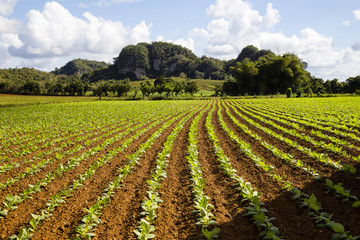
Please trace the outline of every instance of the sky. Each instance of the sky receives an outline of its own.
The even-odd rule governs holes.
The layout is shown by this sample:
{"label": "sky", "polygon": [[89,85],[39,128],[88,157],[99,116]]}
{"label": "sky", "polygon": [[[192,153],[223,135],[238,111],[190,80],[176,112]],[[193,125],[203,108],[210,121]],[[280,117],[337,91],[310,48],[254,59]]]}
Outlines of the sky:
{"label": "sky", "polygon": [[325,80],[337,78],[341,81],[360,75],[360,2],[356,0],[256,0],[251,1],[239,0],[93,0],[59,0],[55,1],[37,0],[0,0],[0,68],[31,67],[49,72],[73,59],[81,58],[112,63],[114,58],[118,56],[123,47],[141,42],[165,41],[181,45],[190,49],[200,57],[204,55],[226,60],[236,58],[243,48],[250,44],[262,49],[271,49],[275,54],[294,53],[308,64],[308,71],[314,76]]}

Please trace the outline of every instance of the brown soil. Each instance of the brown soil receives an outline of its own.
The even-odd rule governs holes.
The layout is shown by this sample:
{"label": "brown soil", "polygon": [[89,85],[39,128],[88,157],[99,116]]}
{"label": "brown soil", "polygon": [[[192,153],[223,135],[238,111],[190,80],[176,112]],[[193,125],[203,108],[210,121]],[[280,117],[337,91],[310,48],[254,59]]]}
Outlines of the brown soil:
{"label": "brown soil", "polygon": [[[80,136],[91,136],[91,138],[95,138],[102,135],[107,134],[105,133],[117,129],[122,129],[125,124],[120,124],[115,127],[111,126],[112,127],[106,126],[100,131],[98,130],[94,130],[84,134],[80,134],[67,139],[61,141],[51,146],[37,150],[25,156],[13,159],[11,159],[11,162],[21,162],[25,159],[30,159],[40,152],[52,150],[60,147],[62,143],[67,142],[73,142],[74,144],[61,149],[61,152],[66,152],[79,144],[82,145],[84,144],[86,140],[81,141],[76,143],[76,138]],[[8,178],[16,176],[21,172],[25,171],[27,168],[37,164],[45,159],[51,159],[56,157],[56,151],[46,156],[41,158],[40,158],[28,163],[23,163],[17,168],[15,168],[0,175],[0,182],[5,182]],[[84,149],[78,152],[68,155],[62,159],[67,159],[72,156],[79,154],[85,151]],[[55,160],[54,164],[57,166],[59,162]],[[89,146],[96,146],[97,143],[94,143]],[[45,169],[43,171],[47,172],[50,170]],[[36,173],[33,177],[37,178]],[[119,131],[115,132],[118,133]]]}
{"label": "brown soil", "polygon": [[188,134],[190,125],[193,117],[184,124],[184,125],[173,145],[168,165],[166,169],[167,177],[162,182],[162,187],[159,191],[159,195],[163,202],[161,203],[157,213],[158,218],[155,224],[156,229],[155,234],[157,239],[188,239],[192,236],[196,236],[199,234],[199,230],[195,227],[196,217],[195,215],[190,213],[194,210],[193,205],[193,199],[190,187],[191,183],[190,180],[190,174],[188,170],[186,156],[188,141]]}
{"label": "brown soil", "polygon": [[[133,233],[141,219],[140,213],[142,212],[141,204],[146,196],[146,192],[148,189],[148,183],[145,181],[150,179],[155,166],[155,161],[158,153],[162,150],[162,146],[166,139],[180,119],[179,119],[168,128],[154,144],[148,152],[146,152],[144,157],[141,161],[141,165],[136,167],[134,172],[124,181],[123,186],[114,196],[110,206],[104,210],[102,216],[105,220],[101,224],[97,226],[95,233],[98,239],[136,239],[136,235]],[[115,211],[117,214],[114,216]],[[157,220],[158,223],[161,220]]]}
{"label": "brown soil", "polygon": [[[211,150],[213,146],[207,134],[206,126],[205,125],[207,112],[205,113],[199,123],[198,127],[199,135],[198,133],[199,160],[204,169],[203,172],[203,176],[206,180],[205,194],[211,198],[210,203],[215,207],[213,212],[216,217],[217,226],[219,226],[221,230],[219,238],[232,240],[239,239],[257,239],[259,233],[254,224],[252,224],[251,219],[242,216],[246,211],[241,203],[242,198],[240,193],[235,189],[235,183],[225,176],[219,166],[219,163],[216,159],[216,155]],[[247,233],[243,235],[239,234],[239,232]]]}
{"label": "brown soil", "polygon": [[[251,111],[251,113],[256,115],[260,115],[265,118],[285,128],[291,128],[285,124],[280,122],[277,120],[273,120],[269,117],[262,115],[261,115],[262,114],[256,111],[258,110],[250,107],[246,107],[245,106],[246,110]],[[304,128],[304,130],[303,131],[299,130],[296,130],[301,134],[303,134],[311,136],[314,140],[321,142],[325,142],[327,144],[332,143],[330,140],[318,137],[313,135],[312,134],[310,129],[306,129]],[[355,148],[350,148],[345,146],[341,146],[347,153],[353,156],[357,156],[360,154],[360,150],[356,150]],[[338,139],[338,136],[330,135],[327,131],[326,134],[330,136],[337,137]],[[333,152],[329,152],[330,156],[331,155],[335,154]],[[299,125],[303,127],[304,127],[300,124]],[[354,161],[352,160],[350,159],[350,161]],[[333,143],[334,144],[336,145],[337,144]]]}
{"label": "brown soil", "polygon": [[[31,218],[30,214],[35,213],[46,207],[46,202],[50,197],[63,189],[67,186],[71,185],[74,179],[78,174],[83,172],[90,167],[94,160],[104,155],[106,152],[119,146],[126,137],[133,135],[135,131],[124,137],[122,140],[115,143],[107,149],[96,154],[85,160],[81,162],[81,164],[72,170],[55,179],[42,190],[41,192],[33,194],[31,199],[25,201],[19,204],[17,209],[10,212],[4,219],[0,219],[0,233],[8,235],[15,234],[18,229],[23,226],[29,222]],[[12,192],[17,193],[21,192],[23,188],[28,186],[29,179],[25,179],[20,181],[24,185],[16,186],[12,186],[9,188]],[[101,144],[102,140],[94,145]],[[43,176],[47,173],[42,172]],[[102,167],[106,169],[106,165]]]}
{"label": "brown soil", "polygon": [[278,182],[274,180],[262,170],[254,165],[252,161],[244,157],[239,148],[228,136],[224,130],[222,129],[215,113],[213,120],[216,132],[220,140],[221,146],[225,152],[230,158],[232,166],[238,171],[238,175],[242,177],[249,182],[261,192],[262,196],[261,200],[265,203],[265,208],[269,210],[268,216],[277,218],[273,222],[279,229],[282,235],[287,239],[306,239],[306,236],[312,236],[316,239],[329,239],[330,234],[330,230],[316,228],[313,221],[307,217],[305,212],[297,207],[295,202],[291,200],[289,193],[284,190],[281,190],[282,186]]}
{"label": "brown soil", "polygon": [[[336,137],[342,139],[343,139],[351,143],[356,146],[360,147],[360,142],[352,139],[348,137],[346,137],[330,132],[329,132],[325,130],[321,130],[321,131],[330,136]],[[313,127],[309,126],[303,125],[303,128],[308,131],[311,131],[312,129],[316,130],[320,130],[318,129],[314,129]],[[287,119],[281,116],[278,116],[281,118],[287,120],[291,122],[295,122],[295,121]],[[277,111],[271,111],[271,109],[270,112],[277,114]],[[346,132],[346,130],[340,129],[342,131]],[[359,133],[355,135],[358,135],[360,138]],[[265,110],[268,111],[269,111],[269,110]],[[282,113],[284,112],[279,112]]]}
{"label": "brown soil", "polygon": [[[307,215],[308,210],[300,207],[300,202],[291,199],[292,194],[282,189],[282,184],[254,164],[252,160],[244,156],[239,147],[221,127],[216,110],[212,116],[212,123],[221,146],[238,175],[262,193],[261,200],[268,211],[267,216],[276,218],[272,222],[280,231],[284,239],[331,239],[333,232],[326,227],[318,228],[313,220]],[[165,239],[180,239],[193,240],[202,239],[200,226],[195,225],[197,217],[193,212],[194,206],[189,170],[186,156],[187,152],[189,127],[194,116],[185,123],[174,143],[167,168],[167,176],[162,182],[162,187],[159,191],[159,196],[163,200],[157,212],[158,217],[155,223],[156,240]],[[213,146],[208,137],[205,123],[207,114],[213,103],[218,110],[218,103],[228,106],[232,103],[216,100],[211,104],[205,106],[207,110],[198,125],[199,160],[203,168],[203,177],[206,181],[205,192],[214,208],[212,211],[216,218],[217,225],[221,230],[219,239],[229,240],[242,239],[260,239],[258,230],[250,217],[243,217],[248,203],[241,203],[242,197],[234,187],[235,183],[223,174],[213,150]],[[103,209],[101,217],[102,222],[95,229],[96,239],[136,239],[135,230],[141,218],[141,204],[145,198],[148,187],[146,180],[150,179],[155,166],[155,160],[166,139],[179,119],[164,131],[151,147],[140,159],[140,163],[122,184],[113,197],[111,203]],[[97,169],[96,173],[85,182],[83,187],[79,189],[54,211],[49,219],[39,225],[32,239],[70,239],[76,236],[75,227],[81,224],[81,220],[86,213],[84,209],[94,204],[108,183],[114,180],[120,168],[127,162],[126,156],[136,152],[141,144],[164,123],[173,117],[170,117],[140,136],[128,147],[105,165]],[[325,178],[316,182],[304,171],[285,164],[265,148],[258,141],[254,140],[235,125],[223,109],[224,121],[242,140],[250,144],[253,152],[262,158],[266,163],[274,166],[274,172],[287,180],[307,194],[314,194],[321,203],[323,211],[333,214],[332,220],[342,224],[354,235],[360,235],[360,211],[351,207],[351,203],[345,203],[326,192]],[[28,223],[31,218],[31,213],[36,213],[45,208],[50,197],[70,185],[78,174],[84,172],[96,159],[105,155],[108,151],[121,145],[124,139],[134,135],[134,131],[106,149],[86,159],[77,167],[54,180],[40,192],[33,194],[32,198],[18,205],[18,209],[10,212],[8,216],[0,220],[0,239],[6,239],[11,235],[19,233],[20,229]],[[345,189],[350,189],[352,194],[360,197],[360,184],[356,176],[339,171],[316,161],[300,151],[272,137],[248,123],[230,109],[230,113],[241,123],[246,125],[253,132],[261,136],[262,140],[303,161],[336,183],[343,182]],[[44,177],[47,172],[55,170],[59,162],[66,164],[72,154],[47,166],[43,170],[12,185],[0,192],[2,198],[8,193],[18,194],[36,181]],[[328,152],[281,132],[285,136],[317,151],[327,153],[334,160],[341,160],[340,156],[332,155]],[[252,117],[257,111],[248,106],[251,115],[243,112],[239,106],[238,111],[264,126],[280,133],[278,130]],[[0,180],[10,176],[15,176],[19,171],[23,171],[28,164],[2,174]],[[101,143],[106,139],[101,139],[74,155],[80,154]],[[120,126],[109,124],[106,132],[116,129],[121,133]],[[309,129],[305,128],[304,134],[309,134]],[[16,159],[23,162],[24,156]],[[31,156],[43,150],[36,150]],[[355,168],[360,169],[360,164],[356,164]]]}
{"label": "brown soil", "polygon": [[[92,148],[102,144],[106,139],[106,138],[103,138],[93,143],[78,152],[70,154],[65,157],[58,160],[53,163],[49,164],[41,171],[32,175],[30,175],[20,181],[16,182],[8,187],[4,189],[0,192],[0,198],[4,197],[8,194],[14,195],[23,192],[23,190],[27,189],[29,184],[33,184],[40,179],[44,178],[48,172],[55,172],[61,162],[65,167],[66,164],[72,157],[79,156],[87,151]],[[107,138],[111,138],[117,134],[126,131],[120,127],[120,130],[110,134]],[[18,176],[17,175],[22,168],[17,168],[19,169],[14,169],[14,172],[10,172],[14,175],[8,177]],[[86,164],[90,165],[92,162],[87,159],[82,162],[79,166]],[[10,174],[5,174],[6,177]]]}
{"label": "brown soil", "polygon": [[[295,171],[290,168],[286,165],[280,165],[280,168],[275,171],[280,175],[285,175],[287,180],[296,184],[293,185],[297,187],[307,194],[314,194],[322,204],[323,210],[332,214],[333,214],[333,220],[341,223],[348,229],[357,229],[356,227],[357,223],[360,219],[360,213],[355,209],[351,207],[351,204],[347,203],[342,203],[340,199],[336,199],[330,194],[326,194],[327,189],[325,185],[325,179],[315,182],[307,175],[302,171]],[[351,189],[351,193],[356,195],[360,194],[358,180],[355,179],[355,177],[348,174],[345,174],[334,169],[330,168],[327,177],[331,179],[336,183],[341,182],[345,182],[346,186],[345,189]],[[267,150],[262,151],[258,149],[254,151],[260,156]],[[273,157],[269,156],[264,156],[263,159],[268,161]],[[253,149],[257,147],[257,144],[252,144]],[[354,234],[359,234],[359,231],[353,231]],[[269,139],[268,143],[275,145]],[[287,168],[288,168],[288,171],[282,171]],[[270,137],[266,133],[264,136]],[[257,132],[259,135],[260,131]],[[235,115],[233,111],[232,114]]]}

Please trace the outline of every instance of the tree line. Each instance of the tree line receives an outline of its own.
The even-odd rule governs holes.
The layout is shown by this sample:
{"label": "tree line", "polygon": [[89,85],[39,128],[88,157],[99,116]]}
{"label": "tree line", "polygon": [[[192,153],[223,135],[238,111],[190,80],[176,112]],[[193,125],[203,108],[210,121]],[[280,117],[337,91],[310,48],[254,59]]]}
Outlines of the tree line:
{"label": "tree line", "polygon": [[74,96],[82,96],[91,91],[93,95],[101,97],[104,96],[128,97],[129,92],[133,91],[136,97],[137,93],[141,93],[143,97],[161,97],[180,96],[184,94],[188,94],[192,95],[199,91],[197,83],[192,81],[176,81],[171,78],[167,78],[160,76],[152,83],[149,81],[143,82],[137,87],[132,87],[130,79],[116,80],[117,79],[102,80],[92,83],[84,82],[80,75],[61,75],[57,76],[52,74],[28,68],[24,68],[20,69],[4,69],[0,70],[0,93],[9,93],[35,95]]}
{"label": "tree line", "polygon": [[246,95],[263,95],[284,94],[288,90],[300,97],[304,95],[309,96],[316,94],[360,93],[360,76],[348,78],[345,82],[341,82],[337,79],[328,80],[324,81],[323,79],[314,77],[306,70],[307,64],[294,54],[288,53],[281,55],[276,55],[270,51],[259,50],[253,46],[246,46],[239,55],[234,66],[229,68],[234,78],[227,81],[222,85],[221,94],[233,96]]}

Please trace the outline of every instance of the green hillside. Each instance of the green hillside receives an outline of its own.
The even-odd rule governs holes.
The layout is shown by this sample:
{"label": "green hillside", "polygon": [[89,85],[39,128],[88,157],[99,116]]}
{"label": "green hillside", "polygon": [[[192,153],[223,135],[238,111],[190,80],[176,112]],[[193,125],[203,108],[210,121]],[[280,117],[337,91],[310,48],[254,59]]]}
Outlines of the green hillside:
{"label": "green hillside", "polygon": [[57,75],[68,75],[68,76],[80,74],[79,75],[90,72],[97,69],[106,68],[110,65],[108,63],[90,60],[82,59],[76,59],[67,63],[67,64],[62,67],[57,69],[52,72],[53,73]]}

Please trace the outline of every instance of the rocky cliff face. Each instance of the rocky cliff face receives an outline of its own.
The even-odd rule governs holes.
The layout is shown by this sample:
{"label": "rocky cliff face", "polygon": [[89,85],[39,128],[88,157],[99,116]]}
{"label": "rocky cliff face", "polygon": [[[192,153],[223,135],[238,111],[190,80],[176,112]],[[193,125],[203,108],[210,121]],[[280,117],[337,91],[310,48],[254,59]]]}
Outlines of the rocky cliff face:
{"label": "rocky cliff face", "polygon": [[154,59],[153,62],[153,66],[154,70],[159,71],[161,70],[160,65],[161,67],[161,59]]}

